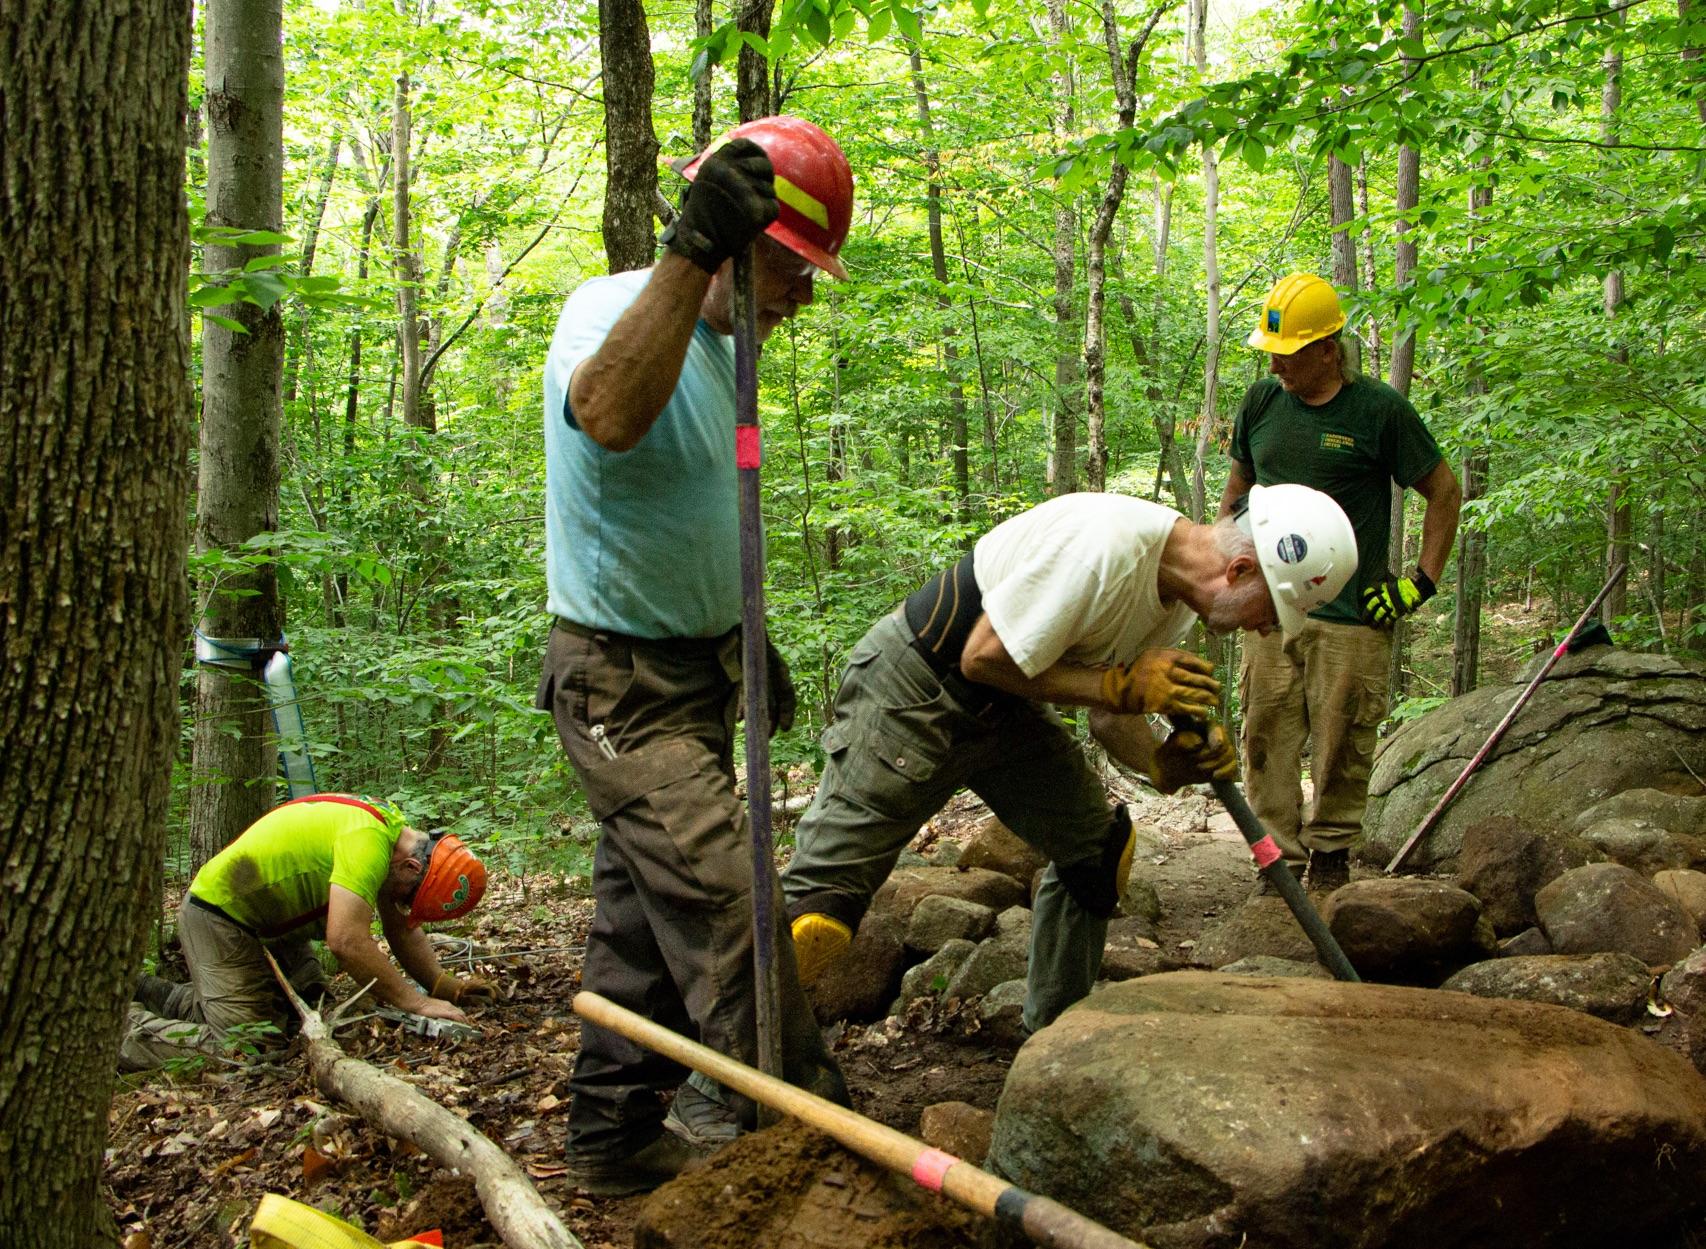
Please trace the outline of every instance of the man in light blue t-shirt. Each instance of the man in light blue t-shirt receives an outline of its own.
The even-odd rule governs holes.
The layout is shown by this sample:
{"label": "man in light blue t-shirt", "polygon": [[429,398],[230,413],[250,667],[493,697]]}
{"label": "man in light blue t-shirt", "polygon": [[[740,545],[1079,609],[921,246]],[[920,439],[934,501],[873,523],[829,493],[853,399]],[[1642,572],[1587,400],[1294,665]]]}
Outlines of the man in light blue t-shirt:
{"label": "man in light blue t-shirt", "polygon": [[[770,117],[742,125],[680,170],[692,182],[681,213],[662,237],[667,251],[652,268],[590,280],[568,297],[544,370],[548,609],[555,619],[539,691],[602,828],[594,863],[595,914],[586,949],[583,986],[748,1064],[757,1064],[750,855],[743,807],[734,790],[733,741],[740,697],[740,583],[731,258],[752,245],[759,341],[810,301],[816,269],[846,277],[838,255],[852,218],[852,178],[845,156],[825,132],[795,117]],[[567,1160],[576,1186],[601,1196],[646,1192],[756,1120],[753,1102],[697,1081],[678,1088],[666,1122],[662,1096],[680,1083],[683,1069],[606,1030],[584,1022],[571,1088]],[[784,1077],[844,1104],[847,1088],[798,986],[787,929],[778,923]],[[792,688],[773,653],[773,723],[785,729],[792,716]]]}

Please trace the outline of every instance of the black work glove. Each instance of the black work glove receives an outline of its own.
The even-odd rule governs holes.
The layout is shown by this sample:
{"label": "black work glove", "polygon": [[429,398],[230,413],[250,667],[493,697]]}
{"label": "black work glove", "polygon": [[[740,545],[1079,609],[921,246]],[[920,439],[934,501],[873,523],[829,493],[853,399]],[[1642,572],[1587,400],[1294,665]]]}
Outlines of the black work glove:
{"label": "black work glove", "polygon": [[771,735],[788,731],[794,724],[797,702],[797,695],[787,663],[772,641],[766,637],[767,661],[767,691]]}
{"label": "black work glove", "polygon": [[745,138],[730,141],[701,162],[692,181],[684,191],[681,211],[660,239],[669,250],[686,258],[705,271],[714,274],[725,260],[747,248],[764,228],[776,219],[779,210],[774,188],[772,161],[757,144]]}
{"label": "black work glove", "polygon": [[1362,618],[1365,624],[1381,628],[1392,628],[1399,619],[1412,613],[1436,593],[1436,586],[1426,573],[1418,568],[1411,577],[1389,576],[1379,583],[1364,590],[1362,597]]}
{"label": "black work glove", "polygon": [[1235,779],[1238,773],[1237,755],[1224,729],[1217,722],[1187,722],[1175,729],[1167,739],[1156,748],[1151,769],[1152,778],[1159,792],[1170,795],[1186,785]]}

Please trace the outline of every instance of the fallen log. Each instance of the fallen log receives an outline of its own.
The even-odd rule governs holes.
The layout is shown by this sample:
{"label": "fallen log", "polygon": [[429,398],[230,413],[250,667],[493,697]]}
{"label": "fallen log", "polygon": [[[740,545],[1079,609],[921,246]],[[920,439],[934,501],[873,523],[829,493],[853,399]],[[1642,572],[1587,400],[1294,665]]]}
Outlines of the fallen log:
{"label": "fallen log", "polygon": [[487,1219],[509,1249],[584,1249],[583,1243],[570,1233],[509,1155],[461,1118],[404,1082],[346,1054],[331,1036],[339,1011],[328,1021],[301,999],[273,962],[274,972],[300,1017],[309,1068],[318,1087],[391,1136],[409,1142],[440,1163],[473,1179]]}

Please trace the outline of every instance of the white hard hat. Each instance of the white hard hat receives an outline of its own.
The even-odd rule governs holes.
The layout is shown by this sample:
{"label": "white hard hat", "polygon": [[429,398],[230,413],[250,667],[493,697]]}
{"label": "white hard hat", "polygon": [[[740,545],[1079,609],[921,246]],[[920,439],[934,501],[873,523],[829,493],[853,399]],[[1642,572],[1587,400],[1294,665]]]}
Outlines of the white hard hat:
{"label": "white hard hat", "polygon": [[1323,492],[1296,483],[1269,486],[1253,485],[1247,497],[1247,508],[1239,517],[1239,527],[1251,536],[1284,633],[1299,632],[1309,612],[1334,600],[1356,572],[1358,557],[1356,539],[1350,521],[1338,503]]}

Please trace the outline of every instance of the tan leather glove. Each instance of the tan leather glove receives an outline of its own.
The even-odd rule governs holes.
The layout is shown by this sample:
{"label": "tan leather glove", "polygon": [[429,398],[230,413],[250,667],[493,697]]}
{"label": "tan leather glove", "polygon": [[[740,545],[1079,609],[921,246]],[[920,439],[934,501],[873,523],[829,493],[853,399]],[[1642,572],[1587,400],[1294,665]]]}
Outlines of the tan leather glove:
{"label": "tan leather glove", "polygon": [[435,979],[434,985],[429,993],[430,997],[462,1005],[489,1005],[496,1001],[497,994],[496,985],[484,977],[473,975],[460,979],[447,971],[442,971]]}
{"label": "tan leather glove", "polygon": [[1186,785],[1234,779],[1238,772],[1237,755],[1224,729],[1218,723],[1208,722],[1205,726],[1176,729],[1155,751],[1151,769],[1152,779],[1160,793],[1171,794]]}
{"label": "tan leather glove", "polygon": [[1213,676],[1213,666],[1208,660],[1185,651],[1171,648],[1152,648],[1142,652],[1132,664],[1111,666],[1105,670],[1102,680],[1102,699],[1116,711],[1131,714],[1158,714],[1206,719],[1217,707],[1221,685]]}

